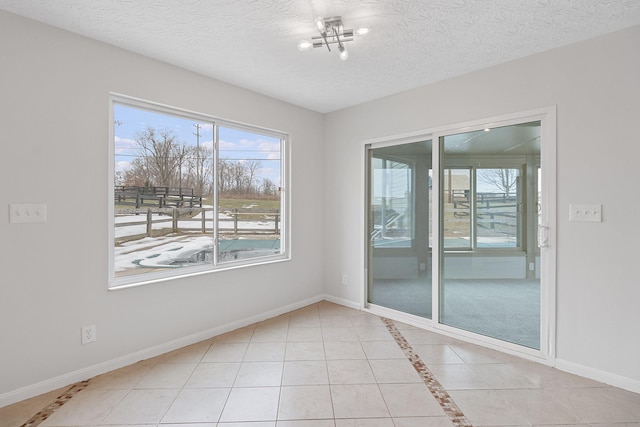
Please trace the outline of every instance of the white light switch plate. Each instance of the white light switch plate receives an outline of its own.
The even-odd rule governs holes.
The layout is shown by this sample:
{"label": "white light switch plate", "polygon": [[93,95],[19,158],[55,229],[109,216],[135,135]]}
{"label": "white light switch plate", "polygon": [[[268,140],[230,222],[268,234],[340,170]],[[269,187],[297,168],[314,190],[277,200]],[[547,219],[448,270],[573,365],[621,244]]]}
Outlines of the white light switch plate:
{"label": "white light switch plate", "polygon": [[590,204],[570,204],[570,212],[569,221],[595,222],[602,222],[602,205]]}
{"label": "white light switch plate", "polygon": [[47,222],[47,208],[46,204],[10,204],[9,207],[10,211],[10,215],[9,217],[10,223],[40,223]]}

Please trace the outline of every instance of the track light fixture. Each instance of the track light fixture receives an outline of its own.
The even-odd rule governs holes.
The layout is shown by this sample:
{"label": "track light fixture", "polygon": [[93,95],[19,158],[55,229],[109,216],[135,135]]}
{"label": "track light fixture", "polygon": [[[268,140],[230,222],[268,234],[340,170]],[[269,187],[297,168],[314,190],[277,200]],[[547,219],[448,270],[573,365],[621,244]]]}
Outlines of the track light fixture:
{"label": "track light fixture", "polygon": [[[304,40],[298,43],[298,49],[302,51],[312,48],[327,47],[328,51],[332,51],[330,45],[337,43],[340,59],[345,60],[349,57],[349,53],[343,43],[352,41],[354,37],[354,30],[350,29],[345,30],[342,23],[342,18],[339,16],[325,18],[319,17],[315,21],[320,36],[312,37],[311,41]],[[361,28],[355,32],[355,34],[362,35],[368,33],[368,28]]]}

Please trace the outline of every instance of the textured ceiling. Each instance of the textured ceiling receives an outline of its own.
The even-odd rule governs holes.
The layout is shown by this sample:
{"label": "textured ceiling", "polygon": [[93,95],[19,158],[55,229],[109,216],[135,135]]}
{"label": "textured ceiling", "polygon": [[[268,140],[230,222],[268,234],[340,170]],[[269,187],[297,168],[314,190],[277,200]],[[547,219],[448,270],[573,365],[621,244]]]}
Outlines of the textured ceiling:
{"label": "textured ceiling", "polygon": [[[640,0],[288,0],[0,0],[0,8],[24,16],[157,59],[233,84],[320,112],[329,112],[617,30],[640,24]],[[346,61],[339,60],[337,53],[321,48],[299,53],[296,43],[316,35],[314,17],[342,15],[345,28],[369,27],[371,32],[347,44],[351,57]]]}

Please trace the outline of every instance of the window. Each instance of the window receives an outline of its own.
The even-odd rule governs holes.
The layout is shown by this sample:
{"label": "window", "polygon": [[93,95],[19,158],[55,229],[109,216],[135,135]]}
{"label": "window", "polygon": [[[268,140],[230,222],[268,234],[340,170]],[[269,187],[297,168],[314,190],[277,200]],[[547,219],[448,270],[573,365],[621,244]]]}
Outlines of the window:
{"label": "window", "polygon": [[110,287],[114,288],[240,265],[249,265],[287,258],[287,203],[282,190],[286,174],[285,153],[287,137],[281,133],[222,121],[203,115],[118,96],[112,96],[113,119],[111,147],[113,189],[111,193]]}
{"label": "window", "polygon": [[375,248],[403,248],[412,247],[414,236],[414,225],[413,214],[414,208],[413,195],[413,166],[408,162],[378,157],[372,157],[371,197],[372,213],[373,218],[371,234],[371,242]]}

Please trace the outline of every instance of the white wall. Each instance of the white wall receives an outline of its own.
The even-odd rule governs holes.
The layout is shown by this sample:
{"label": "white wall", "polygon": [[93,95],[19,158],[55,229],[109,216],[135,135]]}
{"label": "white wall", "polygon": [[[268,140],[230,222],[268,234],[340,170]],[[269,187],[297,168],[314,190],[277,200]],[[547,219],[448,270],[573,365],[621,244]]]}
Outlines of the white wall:
{"label": "white wall", "polygon": [[[322,152],[324,116],[100,43],[0,11],[0,193],[4,207],[0,209],[0,406],[75,378],[77,372],[87,368],[87,373],[133,354],[202,335],[222,327],[320,298],[323,292],[322,212],[319,208],[322,191]],[[228,119],[291,133],[293,222],[292,261],[210,274],[117,291],[107,291],[108,229],[108,143],[109,111],[108,94],[112,91]],[[9,224],[8,203],[47,203],[49,222],[42,224]],[[80,345],[80,327],[96,323],[97,343]]]}
{"label": "white wall", "polygon": [[[363,140],[376,138],[549,106],[557,105],[557,362],[561,368],[608,381],[640,392],[640,274],[637,266],[640,201],[638,196],[640,140],[637,126],[640,108],[640,26],[627,30],[487,69],[336,112],[327,115],[325,159],[325,252],[327,292],[336,298],[359,304],[364,287],[363,236]],[[569,203],[603,203],[603,223],[568,222]],[[342,274],[349,274],[349,286],[341,285]]]}

